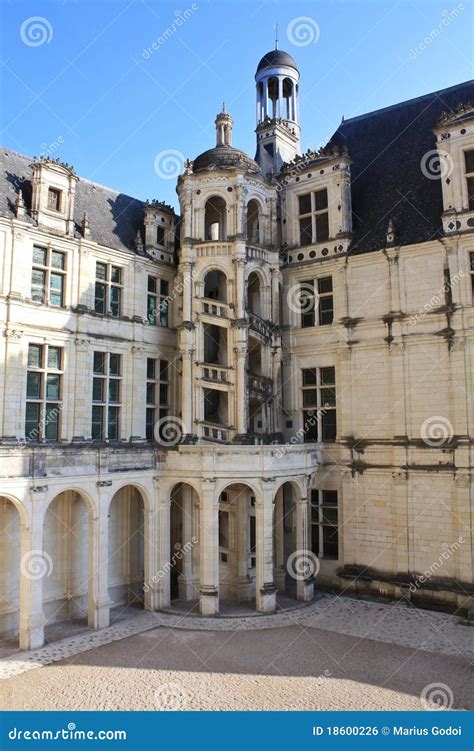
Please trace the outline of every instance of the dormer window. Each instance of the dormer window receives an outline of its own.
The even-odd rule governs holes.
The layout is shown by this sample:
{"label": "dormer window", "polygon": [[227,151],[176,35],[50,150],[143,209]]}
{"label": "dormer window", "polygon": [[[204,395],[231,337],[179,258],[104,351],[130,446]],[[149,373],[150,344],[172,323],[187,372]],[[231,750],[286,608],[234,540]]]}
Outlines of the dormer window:
{"label": "dormer window", "polygon": [[59,212],[61,209],[61,191],[55,188],[50,187],[48,190],[48,209]]}
{"label": "dormer window", "polygon": [[465,176],[467,185],[467,189],[468,205],[469,210],[474,210],[474,149],[464,152],[465,164]]}
{"label": "dormer window", "polygon": [[299,219],[300,245],[307,245],[326,241],[329,237],[328,193],[326,188],[321,190],[315,191],[305,194],[299,196]]}

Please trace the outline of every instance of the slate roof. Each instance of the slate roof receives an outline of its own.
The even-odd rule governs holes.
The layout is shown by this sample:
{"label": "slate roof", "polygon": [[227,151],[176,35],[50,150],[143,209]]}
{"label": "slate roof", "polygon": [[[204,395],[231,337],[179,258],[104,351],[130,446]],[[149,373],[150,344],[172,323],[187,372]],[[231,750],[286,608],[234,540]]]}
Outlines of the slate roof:
{"label": "slate roof", "polygon": [[[136,253],[135,240],[138,229],[143,230],[144,218],[144,202],[87,180],[80,177],[76,186],[74,217],[76,225],[76,237],[82,237],[80,229],[85,210],[89,216],[91,231],[90,240],[106,247]],[[19,188],[22,189],[27,211],[31,208],[31,168],[32,158],[1,147],[0,152],[0,216],[15,217],[15,203]],[[21,218],[34,224],[29,214]]]}
{"label": "slate roof", "polygon": [[442,235],[441,215],[443,210],[441,180],[426,178],[421,169],[421,160],[426,153],[437,148],[433,131],[442,113],[455,111],[460,104],[474,102],[474,80],[410,100],[370,113],[343,121],[330,140],[328,146],[346,147],[352,162],[351,172],[353,223],[354,234],[351,249],[351,253],[362,253],[385,247],[387,224],[392,217],[396,230],[396,243],[402,245],[424,242]]}

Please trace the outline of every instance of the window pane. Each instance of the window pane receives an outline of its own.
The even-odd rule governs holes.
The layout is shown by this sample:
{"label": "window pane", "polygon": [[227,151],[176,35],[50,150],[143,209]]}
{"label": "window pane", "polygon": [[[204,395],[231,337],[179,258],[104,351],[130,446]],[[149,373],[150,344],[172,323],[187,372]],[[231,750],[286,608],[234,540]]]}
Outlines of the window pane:
{"label": "window pane", "polygon": [[156,325],[156,318],[157,298],[153,295],[148,295],[147,300],[147,320],[150,325]]}
{"label": "window pane", "polygon": [[94,352],[93,359],[93,373],[104,374],[105,372],[105,353],[99,352]]}
{"label": "window pane", "polygon": [[338,559],[338,531],[337,527],[323,527],[323,540],[324,558],[334,559]]}
{"label": "window pane", "polygon": [[147,378],[150,379],[154,379],[155,377],[155,360],[152,358],[147,358]]}
{"label": "window pane", "polygon": [[168,296],[169,292],[169,286],[168,281],[161,279],[160,282],[160,294],[166,296]]}
{"label": "window pane", "polygon": [[94,308],[96,313],[103,315],[105,314],[106,306],[106,286],[100,283],[95,283],[95,293]]}
{"label": "window pane", "polygon": [[333,409],[322,413],[322,442],[333,442],[336,438],[336,411]]}
{"label": "window pane", "polygon": [[315,410],[308,410],[303,412],[303,429],[305,434],[304,439],[305,442],[318,442],[318,435],[317,414]]}
{"label": "window pane", "polygon": [[310,369],[303,369],[302,374],[303,372],[303,386],[314,385],[317,383],[316,375],[316,371],[315,367]]}
{"label": "window pane", "polygon": [[60,409],[58,404],[47,404],[45,414],[45,439],[52,441],[57,441],[59,437],[59,421]]}
{"label": "window pane", "polygon": [[51,273],[50,278],[50,304],[54,306],[61,307],[63,304],[63,295],[64,275],[53,273]]}
{"label": "window pane", "polygon": [[328,325],[332,324],[334,316],[333,307],[333,297],[333,296],[320,298],[319,303],[319,321],[320,325]]}
{"label": "window pane", "polygon": [[28,372],[27,377],[27,397],[34,398],[40,398],[41,380],[41,374],[34,372]]}
{"label": "window pane", "polygon": [[93,406],[92,409],[92,430],[91,432],[93,440],[102,440],[103,434],[103,407]]}
{"label": "window pane", "polygon": [[311,532],[312,534],[312,551],[316,556],[320,556],[319,533],[319,529],[320,529],[318,525],[313,524]]}
{"label": "window pane", "polygon": [[329,229],[328,214],[324,213],[316,216],[316,238],[317,242],[322,242],[326,241],[329,237]]}
{"label": "window pane", "polygon": [[160,317],[159,321],[160,325],[165,327],[168,326],[168,304],[169,304],[168,300],[164,299],[162,299],[159,306],[160,310]]}
{"label": "window pane", "polygon": [[315,195],[315,211],[318,211],[326,209],[328,205],[328,200],[327,189],[323,189],[315,192],[314,197]]}
{"label": "window pane", "polygon": [[36,403],[27,403],[26,406],[25,435],[27,441],[38,441],[40,436],[39,426],[40,410],[40,405]]}
{"label": "window pane", "polygon": [[148,383],[146,387],[146,403],[149,404],[154,405],[155,403],[155,384],[153,383]]}
{"label": "window pane", "polygon": [[467,177],[468,199],[468,206],[470,210],[474,210],[474,177],[469,177],[468,179]]}
{"label": "window pane", "polygon": [[312,243],[312,220],[311,216],[299,220],[300,228],[300,245],[306,245]]}
{"label": "window pane", "polygon": [[321,406],[325,407],[327,405],[331,406],[335,406],[336,402],[336,395],[334,389],[329,389],[325,388],[321,390]]}
{"label": "window pane", "polygon": [[119,411],[119,407],[108,407],[108,427],[107,436],[109,440],[118,440],[118,431]]}
{"label": "window pane", "polygon": [[61,191],[51,188],[48,191],[48,208],[56,211],[60,211],[60,205]]}
{"label": "window pane", "polygon": [[41,367],[42,363],[42,349],[41,345],[30,344],[28,350],[28,367]]}
{"label": "window pane", "polygon": [[103,263],[97,262],[96,265],[96,279],[102,280],[106,280],[107,274],[107,265]]}
{"label": "window pane", "polygon": [[117,403],[120,401],[119,396],[119,388],[120,384],[119,380],[115,379],[109,380],[108,395],[109,402]]}
{"label": "window pane", "polygon": [[168,380],[168,365],[169,365],[168,361],[164,360],[160,360],[160,380],[164,381]]}
{"label": "window pane", "polygon": [[311,194],[310,193],[299,196],[299,214],[306,214],[311,212]]}
{"label": "window pane", "polygon": [[110,287],[110,314],[114,317],[120,317],[121,289],[116,287]]}
{"label": "window pane", "polygon": [[36,264],[46,266],[46,249],[40,248],[34,245],[33,250],[33,263]]}
{"label": "window pane", "polygon": [[45,286],[46,272],[35,269],[32,270],[31,285],[31,295],[33,300],[41,303],[45,303]]}
{"label": "window pane", "polygon": [[317,407],[317,389],[304,389],[303,392],[303,406],[312,406]]}
{"label": "window pane", "polygon": [[121,282],[121,269],[120,267],[112,266],[111,269],[111,280],[112,282],[120,284]]}
{"label": "window pane", "polygon": [[226,511],[219,511],[219,547],[228,548],[229,546],[229,513]]}
{"label": "window pane", "polygon": [[157,230],[157,244],[163,246],[165,237],[165,232],[163,227],[158,227]]}
{"label": "window pane", "polygon": [[65,269],[65,257],[64,253],[56,251],[52,251],[51,256],[51,267],[58,269]]}
{"label": "window pane", "polygon": [[146,409],[146,440],[153,440],[154,438],[155,411],[154,409]]}
{"label": "window pane", "polygon": [[56,374],[48,374],[46,382],[46,397],[50,399],[60,399],[60,376]]}
{"label": "window pane", "polygon": [[52,347],[51,345],[48,349],[47,360],[47,365],[49,369],[61,369],[61,347]]}
{"label": "window pane", "polygon": [[148,292],[155,293],[157,292],[157,281],[156,277],[148,276]]}
{"label": "window pane", "polygon": [[168,386],[165,384],[160,384],[159,392],[160,396],[160,397],[159,401],[160,405],[167,405],[168,403]]}
{"label": "window pane", "polygon": [[467,174],[472,173],[474,173],[474,150],[470,150],[465,152],[465,171]]}
{"label": "window pane", "polygon": [[332,286],[332,277],[323,277],[325,278],[320,278],[316,281],[318,281],[318,292],[321,294],[328,293],[332,292],[333,287]]}
{"label": "window pane", "polygon": [[322,493],[322,503],[325,505],[337,505],[338,499],[338,495],[337,491],[331,490],[323,490]]}
{"label": "window pane", "polygon": [[335,367],[326,367],[320,369],[321,377],[321,385],[335,385]]}
{"label": "window pane", "polygon": [[120,355],[116,354],[109,354],[109,373],[116,376],[120,375]]}
{"label": "window pane", "polygon": [[338,518],[338,512],[337,507],[331,506],[329,507],[323,507],[322,512],[322,520],[324,524],[337,524]]}
{"label": "window pane", "polygon": [[98,378],[93,378],[93,393],[92,400],[98,402],[104,402],[103,393],[104,379]]}

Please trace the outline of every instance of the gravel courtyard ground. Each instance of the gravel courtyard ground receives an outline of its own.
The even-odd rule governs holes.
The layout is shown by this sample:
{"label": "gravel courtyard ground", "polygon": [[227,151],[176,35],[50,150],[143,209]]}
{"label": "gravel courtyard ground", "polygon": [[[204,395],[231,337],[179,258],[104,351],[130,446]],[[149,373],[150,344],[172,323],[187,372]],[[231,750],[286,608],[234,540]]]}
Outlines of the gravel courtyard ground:
{"label": "gravel courtyard ground", "polygon": [[[10,710],[48,709],[52,710],[267,709],[406,709],[413,710],[426,708],[425,695],[454,709],[472,708],[472,663],[467,645],[474,635],[473,630],[449,616],[336,598],[325,598],[307,609],[262,619],[256,618],[206,621],[163,614],[159,616],[163,624],[99,646],[42,667],[35,667],[0,681],[0,708]],[[70,652],[82,637],[65,644]],[[2,659],[0,667],[10,664]],[[144,619],[156,614],[142,614]]]}

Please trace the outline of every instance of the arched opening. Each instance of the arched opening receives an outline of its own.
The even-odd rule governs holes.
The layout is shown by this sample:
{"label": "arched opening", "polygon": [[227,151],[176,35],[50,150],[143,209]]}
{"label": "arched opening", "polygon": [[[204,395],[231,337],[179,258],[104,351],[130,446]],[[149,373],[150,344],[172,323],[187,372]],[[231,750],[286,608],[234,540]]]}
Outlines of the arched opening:
{"label": "arched opening", "polygon": [[265,115],[264,90],[264,86],[261,80],[257,85],[257,121],[261,123],[264,119]]}
{"label": "arched opening", "polygon": [[291,120],[295,120],[293,109],[293,82],[288,77],[283,80],[283,96],[285,112],[283,113],[285,118]]}
{"label": "arched opening", "polygon": [[236,483],[229,486],[220,494],[219,501],[219,595],[221,601],[239,602],[247,602],[255,599],[256,557],[256,537],[255,496],[251,488],[244,484]]}
{"label": "arched opening", "polygon": [[18,510],[12,501],[0,495],[0,658],[18,647],[19,616],[20,598],[19,594],[20,586],[21,539],[20,516]]}
{"label": "arched opening", "polygon": [[47,509],[44,520],[43,547],[44,559],[50,570],[50,575],[43,578],[43,605],[45,621],[45,633],[46,641],[53,641],[63,637],[66,633],[60,624],[69,621],[67,635],[82,630],[87,626],[88,612],[88,599],[89,579],[91,575],[89,556],[89,532],[90,510],[84,498],[75,489],[62,492],[53,499]]}
{"label": "arched opening", "polygon": [[255,199],[251,199],[247,205],[247,239],[249,243],[260,244],[260,208],[259,204]]}
{"label": "arched opening", "polygon": [[124,606],[144,607],[144,581],[145,575],[144,554],[145,534],[144,527],[145,523],[144,504],[140,491],[134,485],[127,485],[118,490],[114,495],[110,503],[109,512],[109,523],[108,592],[113,607],[120,608],[120,613]]}
{"label": "arched opening", "polygon": [[227,209],[225,200],[219,196],[213,196],[206,201],[205,210],[205,240],[223,240],[227,239]]}
{"label": "arched opening", "polygon": [[262,311],[261,286],[260,276],[257,273],[253,272],[248,276],[247,297],[248,311],[263,318]]}
{"label": "arched opening", "polygon": [[275,500],[274,523],[274,578],[279,593],[295,599],[297,595],[297,581],[296,577],[298,570],[291,557],[296,551],[296,505],[295,490],[291,482],[286,482],[277,491]]}
{"label": "arched opening", "polygon": [[217,300],[224,303],[227,303],[227,277],[221,270],[213,269],[206,273],[204,280],[204,297],[208,299]]}
{"label": "arched opening", "polygon": [[279,87],[279,83],[277,77],[270,77],[268,80],[268,97],[271,109],[271,118],[273,119],[278,117],[278,111]]}
{"label": "arched opening", "polygon": [[173,488],[171,493],[170,516],[170,562],[171,566],[170,577],[171,600],[192,601],[199,601],[199,498],[193,487],[186,483],[180,483]]}

